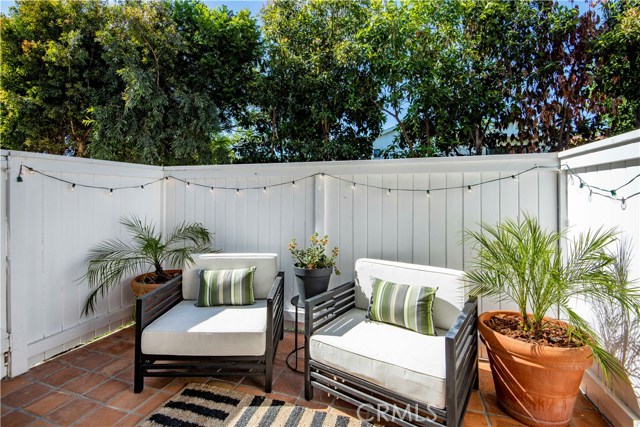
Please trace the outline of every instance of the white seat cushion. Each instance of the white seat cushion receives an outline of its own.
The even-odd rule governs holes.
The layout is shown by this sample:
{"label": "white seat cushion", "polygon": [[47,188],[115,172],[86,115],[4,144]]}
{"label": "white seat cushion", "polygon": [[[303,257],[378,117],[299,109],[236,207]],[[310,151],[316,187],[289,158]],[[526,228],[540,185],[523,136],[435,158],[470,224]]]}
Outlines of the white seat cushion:
{"label": "white seat cushion", "polygon": [[156,355],[208,356],[260,356],[265,353],[266,345],[267,313],[266,300],[256,300],[255,305],[235,306],[195,307],[195,300],[184,300],[145,328],[142,334],[141,345],[143,354]]}
{"label": "white seat cushion", "polygon": [[401,395],[441,409],[445,407],[446,392],[445,387],[446,368],[445,361],[445,330],[436,329],[438,336],[429,336],[388,324],[370,321],[366,317],[366,310],[354,308],[335,321],[313,334],[310,340],[310,353],[311,359],[393,391]]}

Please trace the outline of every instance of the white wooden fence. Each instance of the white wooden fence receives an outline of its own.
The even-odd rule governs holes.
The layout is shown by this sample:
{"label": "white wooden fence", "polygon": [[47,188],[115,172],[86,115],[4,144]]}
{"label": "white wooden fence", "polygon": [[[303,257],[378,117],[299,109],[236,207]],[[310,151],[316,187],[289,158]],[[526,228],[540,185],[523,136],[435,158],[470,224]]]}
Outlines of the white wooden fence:
{"label": "white wooden fence", "polygon": [[[131,319],[132,294],[126,285],[118,292],[113,292],[98,304],[96,313],[89,317],[81,317],[81,311],[89,291],[87,285],[78,281],[86,270],[84,259],[89,248],[107,238],[127,238],[119,223],[119,217],[133,213],[156,222],[159,227],[163,227],[164,196],[162,182],[150,186],[143,192],[138,186],[163,176],[161,168],[27,153],[3,153],[8,159],[3,161],[4,183],[2,202],[8,226],[8,244],[3,249],[2,299],[7,303],[6,317],[2,317],[2,328],[9,336],[9,349],[3,345],[2,352],[11,351],[9,374],[14,375],[24,372],[32,365],[107,331]],[[116,190],[111,194],[105,189],[136,185],[136,189]],[[22,164],[34,169],[34,173],[23,167],[22,182],[16,181]],[[70,184],[48,177],[43,174],[77,184],[73,192]],[[80,185],[105,186],[102,190],[85,188]]]}
{"label": "white wooden fence", "polygon": [[[183,221],[199,221],[215,231],[216,248],[229,252],[274,252],[279,254],[281,268],[286,274],[285,300],[296,294],[292,271],[293,261],[286,246],[292,238],[303,244],[314,231],[329,234],[330,245],[340,247],[339,267],[343,274],[332,278],[332,286],[352,279],[354,261],[363,256],[461,269],[469,265],[472,248],[462,242],[464,228],[476,229],[481,221],[494,224],[505,218],[516,217],[526,212],[538,217],[546,228],[557,229],[558,160],[555,154],[516,156],[333,162],[294,164],[166,168],[165,173],[172,177],[167,186],[167,226]],[[482,301],[482,310],[505,307],[502,302]],[[521,172],[537,166],[541,168],[516,176]]]}
{"label": "white wooden fence", "polygon": [[[561,153],[558,155],[562,165],[569,166],[578,176],[567,179],[562,201],[562,216],[563,228],[568,227],[570,233],[574,235],[589,229],[594,230],[600,227],[615,228],[632,243],[633,260],[630,266],[629,277],[633,279],[640,279],[640,194],[630,199],[623,210],[621,199],[640,192],[640,179],[637,178],[640,173],[640,130],[631,132]],[[640,395],[640,377],[632,377],[636,390],[626,384],[617,384],[615,393],[611,393],[602,383],[597,367],[593,366],[585,375],[582,387],[589,397],[614,425],[627,426],[635,425],[640,427],[640,408],[638,402]],[[597,331],[600,327],[601,319],[593,318],[593,313],[586,312],[586,316],[591,318]],[[606,190],[617,190],[615,197],[603,197],[596,194],[612,195]],[[640,337],[631,335],[630,339],[638,346]],[[584,185],[580,189],[580,179],[584,180]],[[591,187],[594,193],[590,197]],[[619,188],[626,183],[630,184]]]}

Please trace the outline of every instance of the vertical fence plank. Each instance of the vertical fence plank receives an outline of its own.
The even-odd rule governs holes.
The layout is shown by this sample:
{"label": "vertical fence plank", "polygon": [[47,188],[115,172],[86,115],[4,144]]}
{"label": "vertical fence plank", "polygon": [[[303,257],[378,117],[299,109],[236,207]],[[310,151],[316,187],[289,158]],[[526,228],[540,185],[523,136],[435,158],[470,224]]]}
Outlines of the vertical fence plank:
{"label": "vertical fence plank", "polygon": [[419,173],[414,175],[414,189],[424,189],[425,191],[413,192],[413,199],[413,262],[418,264],[429,265],[429,242],[430,238],[429,233],[429,214],[431,198],[431,191],[428,194],[426,190],[430,188],[429,178],[428,174]]}

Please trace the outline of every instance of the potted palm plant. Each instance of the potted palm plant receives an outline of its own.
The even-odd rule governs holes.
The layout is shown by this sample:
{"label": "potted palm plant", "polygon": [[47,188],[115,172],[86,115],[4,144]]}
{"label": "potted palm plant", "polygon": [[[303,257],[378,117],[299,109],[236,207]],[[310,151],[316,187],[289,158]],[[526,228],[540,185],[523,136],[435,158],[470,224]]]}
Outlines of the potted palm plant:
{"label": "potted palm plant", "polygon": [[339,251],[338,247],[334,247],[329,256],[326,252],[326,248],[328,244],[328,235],[319,239],[319,235],[316,231],[309,238],[311,245],[303,249],[299,249],[295,237],[289,244],[288,249],[295,260],[294,267],[294,272],[299,293],[299,297],[301,301],[317,295],[327,290],[332,272],[337,275],[341,274],[336,265],[336,259],[339,255]]}
{"label": "potted palm plant", "polygon": [[193,264],[192,254],[212,251],[212,237],[208,230],[198,223],[176,225],[165,237],[161,232],[156,232],[154,223],[148,224],[135,215],[120,218],[120,222],[131,235],[131,244],[118,239],[109,239],[99,244],[90,250],[86,260],[88,267],[87,273],[83,276],[92,290],[86,301],[82,314],[85,315],[94,312],[98,296],[103,297],[109,290],[118,285],[126,274],[132,275],[141,271],[147,271],[133,278],[131,285],[134,295],[139,296],[152,290],[180,274],[182,270],[168,270],[165,265],[181,266],[186,263]]}
{"label": "potted palm plant", "polygon": [[[532,426],[568,426],[584,371],[595,361],[601,365],[606,376],[615,375],[625,379],[623,366],[604,349],[600,339],[573,307],[576,300],[588,301],[603,300],[614,302],[625,312],[640,312],[640,300],[638,291],[620,286],[613,273],[614,257],[606,248],[617,239],[614,230],[583,233],[575,240],[567,239],[565,233],[543,230],[536,219],[525,215],[522,221],[507,220],[494,227],[483,223],[479,231],[465,231],[465,240],[472,242],[476,251],[471,270],[468,274],[472,295],[510,299],[517,305],[519,311],[491,311],[481,314],[478,319],[478,329],[487,348],[498,401],[504,411],[522,423]],[[565,321],[548,317],[552,313]]]}

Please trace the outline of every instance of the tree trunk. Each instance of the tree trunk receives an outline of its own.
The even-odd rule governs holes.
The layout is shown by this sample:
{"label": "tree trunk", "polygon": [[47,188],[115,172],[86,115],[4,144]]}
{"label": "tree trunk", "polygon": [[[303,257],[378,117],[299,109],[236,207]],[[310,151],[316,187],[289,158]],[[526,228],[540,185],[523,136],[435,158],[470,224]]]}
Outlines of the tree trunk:
{"label": "tree trunk", "polygon": [[475,129],[474,144],[476,151],[475,155],[482,155],[483,137],[483,136],[480,130],[480,126],[476,124]]}

